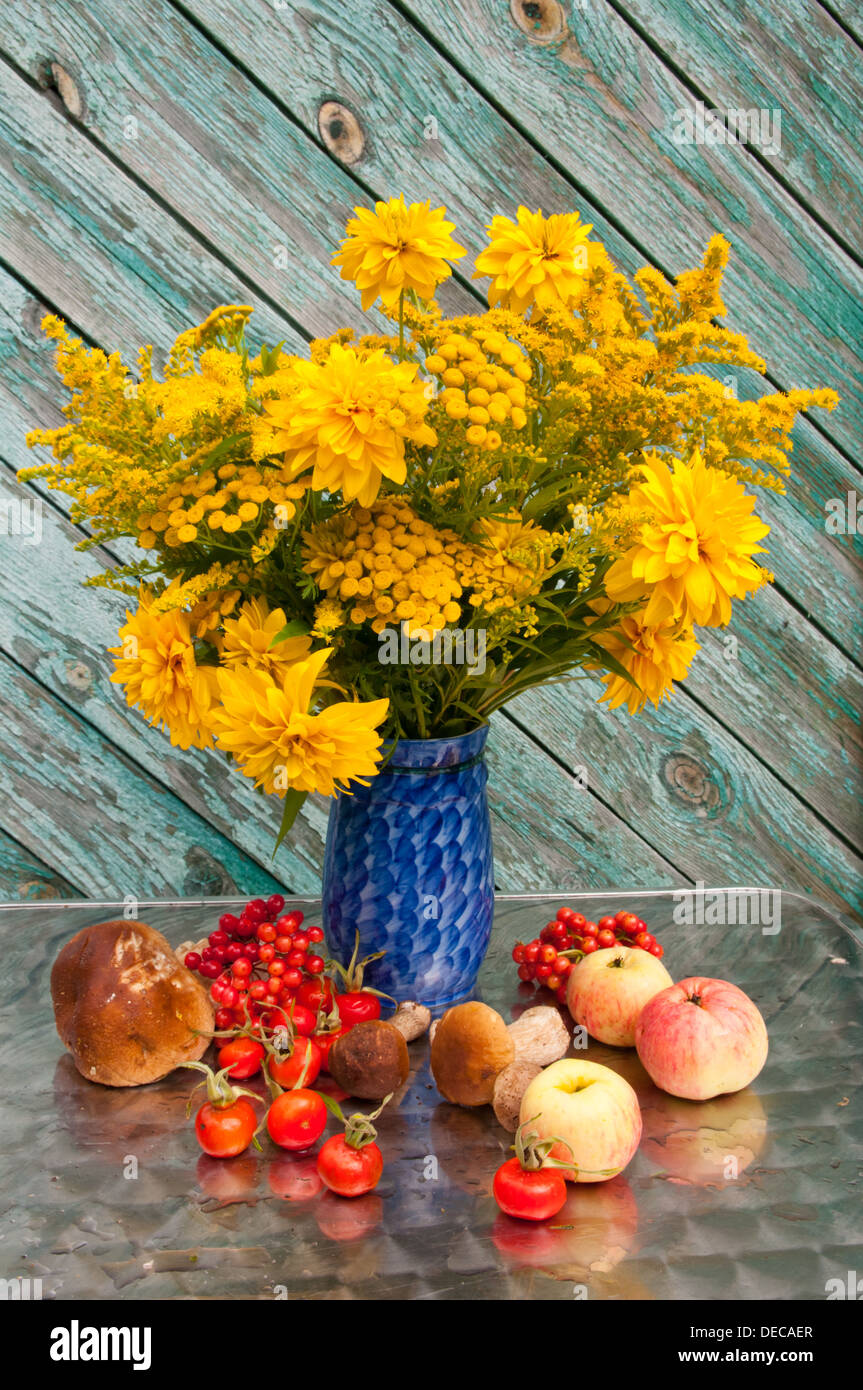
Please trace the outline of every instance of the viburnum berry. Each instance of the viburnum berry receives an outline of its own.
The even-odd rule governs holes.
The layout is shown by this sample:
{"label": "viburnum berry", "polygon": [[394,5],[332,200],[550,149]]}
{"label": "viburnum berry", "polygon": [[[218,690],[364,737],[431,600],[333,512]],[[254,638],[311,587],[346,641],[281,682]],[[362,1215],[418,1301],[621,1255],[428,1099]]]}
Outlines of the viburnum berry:
{"label": "viburnum berry", "polygon": [[607,915],[600,918],[597,925],[599,930],[609,930],[614,931],[616,925],[616,917]]}
{"label": "viburnum berry", "polygon": [[526,963],[534,964],[538,960],[541,947],[541,943],[537,940],[533,940],[525,946],[525,950],[524,954]]}
{"label": "viburnum berry", "polygon": [[524,963],[519,966],[517,973],[519,978],[525,982],[530,982],[534,977],[534,967],[525,963]]}
{"label": "viburnum berry", "polygon": [[184,958],[184,963],[187,969],[196,972],[200,969],[202,962],[202,956],[197,952],[188,952]]}
{"label": "viburnum berry", "polygon": [[315,955],[307,955],[305,963],[305,968],[307,972],[313,975],[322,973],[326,963],[323,957]]}
{"label": "viburnum berry", "polygon": [[517,942],[512,951],[512,959],[517,964],[523,964],[525,957],[525,948],[523,943]]}
{"label": "viburnum berry", "polygon": [[556,911],[556,919],[568,927],[574,926],[573,919],[578,916],[570,907],[562,906]]}
{"label": "viburnum berry", "polygon": [[233,936],[239,923],[239,918],[229,912],[220,916],[218,922],[219,930]]}
{"label": "viburnum berry", "polygon": [[613,929],[600,927],[598,931],[596,939],[597,945],[600,949],[606,949],[615,946],[617,939]]}
{"label": "viburnum berry", "polygon": [[274,918],[283,911],[285,904],[285,900],[283,896],[279,894],[273,894],[267,900],[265,906],[269,917]]}
{"label": "viburnum berry", "polygon": [[633,939],[633,945],[638,948],[648,950],[651,942],[649,934],[645,932],[639,932]]}
{"label": "viburnum berry", "polygon": [[308,929],[307,934],[310,942],[317,944],[324,940],[324,933],[321,927],[313,926]]}
{"label": "viburnum berry", "polygon": [[583,938],[581,949],[585,955],[595,952],[598,948],[596,938],[589,936]]}
{"label": "viburnum berry", "polygon": [[663,948],[658,942],[655,942],[649,949],[649,953],[659,959],[662,959],[664,953]]}
{"label": "viburnum berry", "polygon": [[580,928],[580,935],[584,938],[596,938],[598,934],[599,929],[597,924],[591,921],[585,920]]}

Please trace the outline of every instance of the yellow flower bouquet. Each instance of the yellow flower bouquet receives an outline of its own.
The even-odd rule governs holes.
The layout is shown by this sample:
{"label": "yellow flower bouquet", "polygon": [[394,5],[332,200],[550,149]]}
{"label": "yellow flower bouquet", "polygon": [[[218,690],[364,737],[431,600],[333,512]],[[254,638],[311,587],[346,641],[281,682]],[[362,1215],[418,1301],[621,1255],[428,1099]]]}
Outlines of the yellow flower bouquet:
{"label": "yellow flower bouquet", "polygon": [[728,243],[714,236],[700,265],[671,283],[648,267],[628,281],[577,214],[495,216],[474,277],[488,280],[488,311],[446,318],[433,297],[464,253],[443,210],[398,199],[357,210],[334,262],[360,292],[364,311],[379,305],[390,331],[355,338],[350,329],[311,343],[307,357],[248,343],[250,306],[224,305],[176,339],[159,374],[148,346],[133,369],[72,337],[58,318],[44,320],[70,400],[62,428],[32,433],[29,444],[51,446],[54,461],[25,471],[72,495],[74,518],[92,531],[84,546],[130,536],[141,557],[91,582],[119,587],[135,598],[112,654],[125,698],[182,748],[216,746],[259,788],[283,799],[282,837],[307,793],[355,793],[373,780],[400,741],[456,739],[486,725],[491,713],[529,688],[586,673],[600,675],[609,707],[658,704],[685,675],[698,648],[696,629],[728,624],[733,602],[753,594],[770,576],[761,563],[766,533],[746,484],[782,491],[796,412],[836,404],[833,392],[796,390],[742,402],[704,366],[765,368],[743,337],[717,325]]}

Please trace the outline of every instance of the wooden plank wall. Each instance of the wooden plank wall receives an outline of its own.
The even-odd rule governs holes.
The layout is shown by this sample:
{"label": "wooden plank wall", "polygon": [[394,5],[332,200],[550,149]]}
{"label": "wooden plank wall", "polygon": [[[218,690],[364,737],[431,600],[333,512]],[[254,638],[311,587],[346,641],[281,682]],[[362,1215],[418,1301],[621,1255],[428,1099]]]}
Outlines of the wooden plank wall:
{"label": "wooden plank wall", "polygon": [[[255,304],[259,336],[300,348],[309,337],[363,322],[355,296],[328,263],[352,206],[395,193],[446,203],[467,246],[479,248],[490,216],[524,202],[547,212],[579,208],[627,272],[649,262],[672,274],[696,262],[710,233],[720,229],[734,244],[726,296],[730,321],[768,361],[768,379],[742,371],[732,386],[746,399],[771,388],[826,383],[842,394],[840,410],[799,422],[788,496],[764,499],[776,585],[739,609],[729,633],[708,634],[690,680],[674,701],[635,720],[597,706],[595,681],[529,694],[494,721],[489,756],[499,890],[661,887],[697,881],[782,884],[853,912],[860,902],[860,539],[825,531],[825,503],[859,492],[860,156],[861,57],[852,14],[800,0],[751,12],[717,0],[694,6],[683,0],[458,0],[351,0],[57,0],[50,6],[14,2],[5,6],[0,55],[0,497],[42,500],[42,542],[0,536],[0,898],[198,894],[317,889],[327,805],[313,801],[275,863],[270,855],[277,812],[214,754],[180,753],[130,713],[106,678],[123,600],[78,581],[114,558],[107,552],[78,553],[63,498],[17,482],[27,428],[59,421],[59,389],[37,325],[46,307],[62,314],[87,340],[131,354],[142,340],[164,345],[218,302],[238,298]],[[709,109],[762,107],[782,113],[779,148],[675,144],[675,114],[699,100]],[[448,310],[471,310],[480,296],[466,272],[455,276],[443,297]]]}

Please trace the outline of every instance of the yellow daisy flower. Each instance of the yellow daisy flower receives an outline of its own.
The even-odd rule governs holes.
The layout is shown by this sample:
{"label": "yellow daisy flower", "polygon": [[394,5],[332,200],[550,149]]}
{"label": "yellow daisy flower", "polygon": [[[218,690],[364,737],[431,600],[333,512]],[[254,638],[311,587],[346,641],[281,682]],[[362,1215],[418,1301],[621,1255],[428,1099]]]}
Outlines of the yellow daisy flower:
{"label": "yellow daisy flower", "polygon": [[348,234],[331,263],[341,267],[341,278],[354,281],[361,293],[362,309],[367,310],[379,298],[385,308],[393,308],[403,292],[413,290],[422,300],[432,299],[438,283],[452,274],[447,262],[464,256],[467,252],[451,238],[454,223],[445,220],[445,208],[431,209],[430,202],[405,204],[403,195],[385,202],[376,202],[374,210],[358,207],[346,228]]}
{"label": "yellow daisy flower", "polygon": [[[595,641],[630,673],[633,683],[613,672],[606,673],[603,678],[606,690],[599,703],[607,701],[611,710],[625,704],[631,715],[638,714],[648,700],[656,707],[670,693],[675,680],[683,680],[699,647],[692,628],[670,619],[654,627],[646,624],[643,611],[621,618],[618,628],[597,634]],[[609,605],[603,601],[593,605],[598,612]]]}
{"label": "yellow daisy flower", "polygon": [[211,742],[209,719],[216,696],[216,673],[214,667],[197,665],[188,615],[175,610],[162,613],[153,613],[149,595],[142,591],[137,612],[133,615],[127,612],[127,622],[119,631],[121,645],[110,649],[116,667],[110,681],[123,686],[127,704],[139,708],[151,724],[163,726],[170,733],[171,743],[183,749],[207,747]]}
{"label": "yellow daisy flower", "polygon": [[554,214],[545,219],[540,209],[535,213],[520,205],[516,221],[503,216],[494,217],[488,228],[491,239],[489,246],[477,257],[474,278],[490,276],[489,303],[493,306],[497,304],[521,314],[535,303],[540,310],[566,307],[581,293],[584,272],[588,269],[588,252],[585,243],[593,224],[582,224],[578,213]]}
{"label": "yellow daisy flower", "polygon": [[721,470],[707,467],[697,451],[689,463],[676,459],[672,469],[661,455],[645,456],[641,478],[630,491],[628,502],[632,512],[649,514],[637,542],[614,563],[606,576],[605,589],[609,599],[625,603],[646,596],[645,622],[652,627],[669,618],[696,625],[717,626],[729,623],[733,600],[758,589],[767,576],[765,571],[750,557],[765,551],[758,543],[770,530],[754,513],[755,501],[738,481]]}
{"label": "yellow daisy flower", "polygon": [[311,637],[301,634],[287,638],[273,646],[273,640],[288,621],[281,607],[271,611],[263,598],[251,598],[244,603],[235,619],[227,619],[223,624],[223,638],[220,650],[221,665],[230,668],[253,667],[276,676],[282,668],[306,656],[311,646]]}
{"label": "yellow daisy flower", "polygon": [[[285,449],[285,465],[293,477],[311,468],[313,489],[333,493],[341,491],[346,501],[356,499],[366,507],[376,499],[383,476],[400,485],[406,479],[405,440],[432,447],[438,441],[434,431],[423,422],[428,402],[421,383],[415,380],[418,367],[414,362],[394,363],[381,349],[365,355],[334,342],[323,361],[298,361],[294,368],[296,387],[286,398],[264,402],[270,425],[278,425],[274,446]],[[394,424],[391,413],[398,404],[405,419]]]}
{"label": "yellow daisy flower", "polygon": [[218,678],[222,704],[212,719],[218,747],[232,755],[241,771],[266,792],[284,796],[288,789],[331,796],[353,781],[363,782],[375,774],[380,757],[381,736],[374,731],[388,713],[388,699],[365,702],[337,702],[316,713],[311,712],[316,682],[333,648],[323,648],[280,672],[277,679],[262,670],[219,671]]}

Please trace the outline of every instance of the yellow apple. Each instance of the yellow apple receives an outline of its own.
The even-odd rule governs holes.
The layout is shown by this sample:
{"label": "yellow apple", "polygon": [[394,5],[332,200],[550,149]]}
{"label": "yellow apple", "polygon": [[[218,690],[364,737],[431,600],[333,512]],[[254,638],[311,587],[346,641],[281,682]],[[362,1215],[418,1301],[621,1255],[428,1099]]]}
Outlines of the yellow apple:
{"label": "yellow apple", "polygon": [[563,1173],[568,1180],[585,1183],[601,1182],[615,1176],[627,1166],[638,1146],[643,1128],[637,1096],[629,1083],[611,1069],[583,1059],[563,1059],[548,1066],[530,1083],[521,1101],[520,1122],[532,1121],[526,1130],[536,1132],[541,1140],[554,1137],[562,1141],[554,1145],[549,1155],[572,1166]]}
{"label": "yellow apple", "polygon": [[642,949],[622,945],[599,950],[582,958],[570,973],[567,990],[567,1005],[575,1022],[585,1028],[591,1037],[610,1045],[632,1047],[635,1043],[635,1027],[644,1006],[657,994],[673,984],[672,978],[659,959]]}

